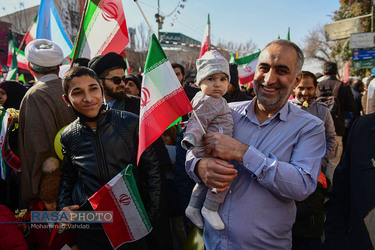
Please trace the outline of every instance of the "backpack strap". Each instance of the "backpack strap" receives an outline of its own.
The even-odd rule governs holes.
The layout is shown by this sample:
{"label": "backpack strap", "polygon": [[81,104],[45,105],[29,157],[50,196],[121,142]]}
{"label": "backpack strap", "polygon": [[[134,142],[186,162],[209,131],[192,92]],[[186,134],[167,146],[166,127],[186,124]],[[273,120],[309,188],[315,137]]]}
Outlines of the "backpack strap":
{"label": "backpack strap", "polygon": [[337,98],[338,98],[338,94],[340,86],[341,86],[341,82],[340,81],[336,81],[336,82],[332,91],[332,95],[336,97]]}

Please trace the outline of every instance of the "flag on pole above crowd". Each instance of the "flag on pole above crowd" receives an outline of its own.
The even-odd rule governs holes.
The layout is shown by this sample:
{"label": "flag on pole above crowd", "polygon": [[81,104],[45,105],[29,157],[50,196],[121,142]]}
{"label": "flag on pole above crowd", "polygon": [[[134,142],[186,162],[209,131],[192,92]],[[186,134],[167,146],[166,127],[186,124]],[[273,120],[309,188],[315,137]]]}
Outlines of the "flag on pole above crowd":
{"label": "flag on pole above crowd", "polygon": [[349,61],[346,61],[345,66],[344,64],[343,75],[342,81],[345,83],[347,83],[348,82],[350,77],[349,66]]}
{"label": "flag on pole above crowd", "polygon": [[141,92],[141,103],[139,129],[139,140],[137,162],[139,162],[140,157],[145,149],[149,147],[169,126],[179,118],[193,110],[192,106],[183,89],[171,65],[154,33],[151,40],[145,66]]}
{"label": "flag on pole above crowd", "polygon": [[37,16],[36,16],[33,21],[33,22],[30,26],[27,32],[24,37],[26,45],[30,42],[36,38],[37,24]]}
{"label": "flag on pole above crowd", "polygon": [[16,58],[17,67],[20,68],[27,70],[28,70],[27,61],[26,57],[25,56],[24,51],[17,49],[17,48],[14,41],[11,30],[10,29],[9,34],[8,52],[7,65],[10,69],[14,55],[18,55],[14,58]]}
{"label": "flag on pole above crowd", "polygon": [[86,2],[86,8],[83,21],[81,24],[79,33],[74,44],[73,53],[71,54],[71,58],[78,58],[82,57],[90,59],[98,55],[102,55],[111,52],[121,53],[129,42],[128,32],[123,8],[121,0],[88,0],[88,5]]}
{"label": "flag on pole above crowd", "polygon": [[113,211],[113,223],[101,223],[107,236],[114,249],[115,249],[127,242],[132,242],[140,239],[146,236],[151,231],[152,227],[138,191],[137,186],[132,171],[132,165],[129,165],[118,174],[103,187],[88,199],[95,211]]}
{"label": "flag on pole above crowd", "polygon": [[11,30],[9,30],[9,34],[8,51],[7,65],[9,69],[7,75],[6,80],[16,80],[17,76],[18,68],[17,57],[15,56],[16,54],[16,49],[13,37]]}
{"label": "flag on pole above crowd", "polygon": [[250,82],[253,81],[256,67],[258,62],[259,54],[260,56],[260,50],[259,52],[240,58],[236,58],[232,55],[231,54],[230,62],[235,63],[238,65],[238,74],[239,80],[241,85],[245,85]]}
{"label": "flag on pole above crowd", "polygon": [[65,29],[60,17],[53,0],[41,0],[40,4],[37,18],[37,22],[36,39],[47,39],[52,41],[58,45],[63,51],[64,57],[68,56],[71,52],[73,47],[72,43]]}
{"label": "flag on pole above crowd", "polygon": [[286,40],[290,41],[290,27],[288,27],[288,31],[287,35]]}
{"label": "flag on pole above crowd", "polygon": [[204,36],[201,44],[201,48],[199,56],[200,59],[209,49],[210,51],[210,17],[208,13],[208,17],[207,24],[205,30]]}

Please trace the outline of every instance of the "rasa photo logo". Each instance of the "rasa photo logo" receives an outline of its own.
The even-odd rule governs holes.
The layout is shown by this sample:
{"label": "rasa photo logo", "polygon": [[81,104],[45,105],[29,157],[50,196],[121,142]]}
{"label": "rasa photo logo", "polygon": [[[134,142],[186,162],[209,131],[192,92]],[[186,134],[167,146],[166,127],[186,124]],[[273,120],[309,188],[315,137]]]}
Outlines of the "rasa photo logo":
{"label": "rasa photo logo", "polygon": [[31,217],[30,222],[33,223],[113,223],[113,211],[99,211],[101,212],[95,211],[31,211]]}

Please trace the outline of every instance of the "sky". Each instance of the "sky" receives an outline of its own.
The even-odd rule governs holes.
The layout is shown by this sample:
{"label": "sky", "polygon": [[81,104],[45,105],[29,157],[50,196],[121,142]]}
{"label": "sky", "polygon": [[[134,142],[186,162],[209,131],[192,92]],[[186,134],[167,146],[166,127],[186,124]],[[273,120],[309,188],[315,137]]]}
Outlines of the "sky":
{"label": "sky", "polygon": [[[319,26],[332,22],[333,12],[340,7],[339,0],[269,0],[265,1],[245,0],[185,0],[159,0],[161,13],[165,15],[171,14],[171,16],[165,18],[162,31],[173,32],[180,32],[201,42],[207,21],[207,15],[210,14],[211,28],[211,40],[214,45],[219,41],[232,41],[236,43],[245,43],[251,39],[260,50],[269,42],[275,39],[280,35],[280,38],[286,38],[288,27],[290,27],[290,32],[291,40],[303,47],[305,38],[311,30]],[[135,0],[122,0],[128,27],[137,28],[144,20],[134,1]],[[0,14],[1,16],[20,9],[20,3],[24,3],[25,9],[39,4],[40,0],[0,0]],[[154,15],[157,13],[158,0],[137,0],[156,34],[157,26]],[[185,5],[183,9],[179,6],[180,15],[173,11],[179,3]],[[171,24],[175,15],[177,15],[177,19],[172,27]]]}

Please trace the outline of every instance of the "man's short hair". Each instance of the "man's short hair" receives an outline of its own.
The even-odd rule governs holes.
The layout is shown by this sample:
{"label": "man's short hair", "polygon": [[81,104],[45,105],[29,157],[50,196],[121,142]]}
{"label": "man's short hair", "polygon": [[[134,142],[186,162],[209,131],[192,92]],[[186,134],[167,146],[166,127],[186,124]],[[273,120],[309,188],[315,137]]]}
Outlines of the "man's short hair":
{"label": "man's short hair", "polygon": [[356,90],[359,91],[360,91],[362,86],[364,86],[364,83],[360,80],[353,80],[352,85],[351,83],[351,88]]}
{"label": "man's short hair", "polygon": [[31,68],[33,72],[40,74],[47,75],[45,74],[56,73],[59,71],[59,65],[50,67],[45,67],[34,64],[30,62],[30,68]]}
{"label": "man's short hair", "polygon": [[268,47],[274,44],[280,45],[283,46],[287,46],[292,48],[296,51],[297,55],[296,76],[301,72],[304,62],[304,55],[301,49],[294,43],[288,40],[280,39],[276,39],[278,40],[275,40],[266,45],[264,49],[261,51],[263,51]]}
{"label": "man's short hair", "polygon": [[302,73],[302,78],[306,78],[309,77],[313,79],[313,83],[316,88],[317,86],[317,78],[312,72],[308,71],[304,71],[300,72]]}
{"label": "man's short hair", "polygon": [[175,63],[173,63],[171,64],[173,69],[178,68],[179,68],[183,76],[184,75],[185,77],[185,72],[184,68],[181,64]]}
{"label": "man's short hair", "polygon": [[62,81],[62,85],[63,91],[65,95],[68,95],[69,85],[71,81],[74,77],[88,76],[93,78],[94,79],[99,83],[99,81],[98,77],[95,72],[91,69],[87,67],[81,66],[75,66],[71,68],[64,74]]}
{"label": "man's short hair", "polygon": [[323,73],[326,75],[336,75],[337,73],[337,64],[333,62],[325,62],[323,66]]}
{"label": "man's short hair", "polygon": [[113,67],[106,69],[99,75],[98,76],[99,79],[103,79],[106,78],[110,71],[118,69],[123,69],[123,67],[121,66],[113,66]]}
{"label": "man's short hair", "polygon": [[76,66],[83,66],[88,67],[88,66],[90,59],[86,58],[76,58],[74,61],[72,68],[74,66],[78,67]]}

